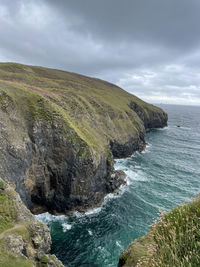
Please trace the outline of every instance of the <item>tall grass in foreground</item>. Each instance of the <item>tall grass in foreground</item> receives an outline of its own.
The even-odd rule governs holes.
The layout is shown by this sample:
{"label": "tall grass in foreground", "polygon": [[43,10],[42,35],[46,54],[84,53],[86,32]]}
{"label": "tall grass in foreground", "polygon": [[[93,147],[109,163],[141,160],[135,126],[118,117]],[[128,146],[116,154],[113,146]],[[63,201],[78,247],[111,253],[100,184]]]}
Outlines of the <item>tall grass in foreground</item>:
{"label": "tall grass in foreground", "polygon": [[148,245],[148,250],[147,257],[142,257],[138,262],[136,266],[139,267],[143,266],[160,267],[167,267],[165,266],[174,267],[200,267],[200,196],[188,204],[180,206],[174,209],[170,212],[161,216],[158,222],[153,225],[151,229],[150,233],[152,237],[152,245]]}

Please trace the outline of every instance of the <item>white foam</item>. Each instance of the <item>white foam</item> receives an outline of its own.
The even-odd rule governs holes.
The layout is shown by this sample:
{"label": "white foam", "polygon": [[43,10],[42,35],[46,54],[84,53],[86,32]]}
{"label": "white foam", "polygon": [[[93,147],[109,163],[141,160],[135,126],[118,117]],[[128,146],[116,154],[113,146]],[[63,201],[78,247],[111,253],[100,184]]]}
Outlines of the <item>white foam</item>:
{"label": "white foam", "polygon": [[152,147],[152,144],[151,143],[147,143],[146,146],[146,148]]}
{"label": "white foam", "polygon": [[116,241],[116,245],[122,249],[123,249],[122,245],[121,245],[120,241]]}
{"label": "white foam", "polygon": [[[140,169],[140,166],[138,165],[135,166],[135,170],[131,170],[130,168],[126,167],[125,166],[124,160],[117,160],[117,162],[115,165],[115,169],[119,169],[123,170],[126,174],[126,185],[121,185],[118,192],[116,193],[111,193],[105,196],[104,200],[101,206],[87,211],[88,212],[81,212],[75,211],[72,215],[78,218],[80,218],[86,216],[90,216],[96,214],[98,214],[106,204],[109,201],[114,198],[118,198],[122,196],[124,192],[129,191],[129,185],[136,181],[145,181],[147,180],[143,173]],[[49,223],[58,221],[62,223],[63,221],[64,228],[62,229],[70,230],[65,227],[68,227],[66,221],[68,218],[68,216],[62,215],[58,216],[52,215],[47,212],[39,215],[36,215],[37,220],[38,220],[46,224],[50,224]]]}
{"label": "white foam", "polygon": [[135,165],[134,168],[137,169],[141,169],[141,166],[139,165]]}
{"label": "white foam", "polygon": [[99,213],[101,211],[102,207],[103,206],[96,208],[90,210],[86,212],[85,213],[86,217],[87,216]]}
{"label": "white foam", "polygon": [[190,127],[180,126],[179,129],[190,130],[192,129]]}
{"label": "white foam", "polygon": [[66,220],[68,217],[64,215],[54,216],[56,215],[51,215],[51,214],[47,212],[42,214],[36,215],[35,214],[36,219],[41,222],[47,224],[51,222],[62,221]]}
{"label": "white foam", "polygon": [[73,214],[73,216],[77,217],[78,218],[85,216],[84,215],[84,213],[77,211],[76,210]]}
{"label": "white foam", "polygon": [[156,128],[153,130],[160,131],[166,131],[164,130],[171,128],[168,126],[163,127],[165,128]]}
{"label": "white foam", "polygon": [[73,217],[74,216],[78,218],[80,218],[86,216],[90,216],[96,214],[100,212],[102,208],[102,206],[96,208],[86,211],[88,212],[82,212],[76,211],[73,213]]}
{"label": "white foam", "polygon": [[93,234],[91,230],[88,230],[89,235],[92,236]]}
{"label": "white foam", "polygon": [[101,206],[90,210],[86,212],[79,212],[77,211],[72,214],[78,218],[86,216],[90,216],[96,214],[98,214],[106,204],[106,203],[112,199],[121,197],[124,192],[128,190],[129,190],[128,185],[127,187],[128,184],[128,180],[126,185],[121,185],[118,192],[116,193],[111,193],[107,194],[104,198],[104,200]]}
{"label": "white foam", "polygon": [[105,196],[103,205],[104,205],[111,199],[113,199],[121,197],[124,193],[125,192],[130,189],[128,188],[127,184],[128,186],[128,182],[126,178],[126,185],[121,185],[118,192],[116,193],[111,193]]}
{"label": "white foam", "polygon": [[147,177],[145,175],[142,170],[137,170],[137,171],[129,169],[130,170],[125,171],[125,172],[127,176],[127,184],[129,185],[136,181],[147,181]]}
{"label": "white foam", "polygon": [[63,232],[65,232],[69,230],[71,230],[72,226],[72,225],[65,223],[62,224]]}
{"label": "white foam", "polygon": [[92,209],[86,212],[79,212],[77,211],[73,213],[75,214],[72,214],[78,218],[86,216],[89,216],[100,213],[103,207],[104,206],[105,206],[107,202],[111,199],[119,197],[120,196],[119,192],[118,194],[109,193],[111,194],[106,195],[102,204],[100,207]]}
{"label": "white foam", "polygon": [[151,152],[151,150],[152,144],[148,143],[147,144],[145,148],[141,153],[143,154]]}
{"label": "white foam", "polygon": [[124,167],[127,165],[126,162],[129,162],[131,158],[135,157],[135,154],[131,156],[131,157],[123,159],[116,159],[115,161],[115,165],[114,163],[115,170],[125,170],[123,169],[127,167]]}

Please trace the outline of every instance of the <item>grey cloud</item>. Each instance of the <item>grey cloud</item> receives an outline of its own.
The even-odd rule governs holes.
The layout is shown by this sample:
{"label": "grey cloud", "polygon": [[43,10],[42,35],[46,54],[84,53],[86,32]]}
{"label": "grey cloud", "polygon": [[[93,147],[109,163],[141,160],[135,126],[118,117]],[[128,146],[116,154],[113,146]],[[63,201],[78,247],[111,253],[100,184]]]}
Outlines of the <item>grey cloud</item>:
{"label": "grey cloud", "polygon": [[[119,80],[118,85],[122,87],[126,87],[130,92],[135,93],[139,96],[148,101],[152,101],[154,99],[155,102],[173,103],[177,103],[178,100],[179,103],[196,104],[196,105],[200,103],[200,74],[199,70],[196,70],[181,66],[177,65],[170,65],[166,66],[161,66],[153,71],[149,72],[148,70],[141,69],[135,70],[131,73],[127,74]],[[140,89],[143,88],[143,90]]]}
{"label": "grey cloud", "polygon": [[89,0],[78,0],[74,1],[68,0],[15,0],[0,0],[0,32],[1,36],[0,49],[0,61],[14,61],[63,69],[101,78],[118,84],[125,89],[138,95],[149,101],[169,101],[178,103],[188,103],[189,98],[192,104],[200,102],[200,78],[198,74],[200,67],[200,19],[199,15],[200,9],[200,0],[169,0],[165,1],[157,0],[124,0],[103,0],[99,1]]}
{"label": "grey cloud", "polygon": [[64,14],[75,13],[82,19],[82,23],[77,29],[81,32],[87,33],[88,32],[92,33],[95,38],[102,37],[112,41],[123,41],[123,39],[130,41],[139,40],[143,41],[147,40],[151,43],[161,43],[163,46],[170,45],[177,49],[196,46],[200,39],[199,20],[199,14],[200,2],[197,0],[167,0],[169,1],[152,0],[148,1],[144,0],[129,0],[123,1],[119,0],[111,1],[106,0],[96,1],[87,0],[83,1],[72,1],[68,0],[64,1],[56,1],[50,0],[49,2],[58,10]]}

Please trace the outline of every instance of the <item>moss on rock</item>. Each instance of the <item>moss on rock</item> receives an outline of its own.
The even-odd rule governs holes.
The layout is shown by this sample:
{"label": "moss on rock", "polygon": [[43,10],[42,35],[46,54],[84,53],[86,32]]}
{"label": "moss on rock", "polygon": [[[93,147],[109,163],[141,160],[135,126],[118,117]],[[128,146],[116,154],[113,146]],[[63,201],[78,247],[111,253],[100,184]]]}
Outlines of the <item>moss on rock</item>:
{"label": "moss on rock", "polygon": [[60,267],[64,266],[59,261],[58,259],[56,263],[56,257],[52,255],[52,260],[49,254],[50,246],[51,242],[49,229],[44,225],[40,222],[36,221],[34,216],[30,213],[24,205],[16,192],[1,179],[0,180],[0,185],[4,185],[0,189],[0,266],[5,267],[29,267],[41,264],[37,266],[49,266],[49,264],[53,267]]}

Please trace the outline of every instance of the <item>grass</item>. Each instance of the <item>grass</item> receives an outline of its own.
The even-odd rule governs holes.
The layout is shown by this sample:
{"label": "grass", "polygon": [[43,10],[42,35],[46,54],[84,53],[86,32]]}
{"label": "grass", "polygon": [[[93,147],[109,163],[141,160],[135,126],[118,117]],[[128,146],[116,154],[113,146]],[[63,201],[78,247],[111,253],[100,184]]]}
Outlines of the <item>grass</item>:
{"label": "grass", "polygon": [[[16,208],[14,202],[10,199],[9,198],[7,194],[1,188],[0,193],[0,233],[11,227],[13,227],[13,220],[14,222],[17,216],[17,213]],[[2,181],[1,184],[3,183]]]}
{"label": "grass", "polygon": [[120,267],[122,266],[131,267],[135,266],[139,263],[138,262],[144,259],[146,260],[147,256],[149,256],[148,249],[152,247],[152,244],[154,244],[152,233],[149,233],[145,236],[141,237],[137,239],[120,255],[119,264]]}
{"label": "grass", "polygon": [[6,183],[4,181],[0,180],[0,190],[4,190],[6,187]]}
{"label": "grass", "polygon": [[33,263],[23,257],[16,257],[11,253],[5,250],[5,242],[4,237],[5,237],[10,234],[20,235],[25,242],[29,239],[29,234],[27,229],[26,224],[16,224],[17,216],[17,209],[13,200],[13,194],[12,190],[10,190],[6,189],[6,184],[4,181],[0,180],[0,266],[7,267],[29,267],[33,266]]}
{"label": "grass", "polygon": [[10,228],[9,229],[4,231],[2,234],[2,236],[13,234],[21,236],[23,241],[29,241],[30,237],[30,232],[29,234],[28,225],[30,224],[26,223],[23,223],[19,224],[15,224],[14,227]]}
{"label": "grass", "polygon": [[180,266],[191,266],[195,267],[200,266],[200,197],[191,203],[186,205],[181,206],[173,210],[169,213],[162,217],[159,222],[151,229],[154,233],[154,239],[157,246],[157,251],[154,257],[150,262],[151,266],[160,266],[158,262],[162,263],[162,267],[168,266],[172,266],[176,267]]}
{"label": "grass", "polygon": [[[122,143],[127,142],[130,135],[138,136],[139,132],[143,130],[143,124],[135,112],[130,106],[130,103],[137,103],[147,118],[149,112],[156,112],[160,114],[164,113],[160,109],[144,102],[133,95],[126,92],[120,88],[114,85],[98,79],[88,77],[73,73],[58,70],[12,63],[0,63],[0,106],[5,113],[11,102],[19,112],[26,122],[43,120],[50,124],[53,121],[61,121],[63,126],[68,132],[72,131],[73,139],[82,140],[86,143],[88,147],[96,157],[105,150],[111,140],[117,140]],[[82,154],[82,150],[78,152],[78,156]]]}
{"label": "grass", "polygon": [[[34,250],[32,241],[31,237],[34,236],[34,232],[32,232],[30,226],[33,222],[26,222],[19,220],[17,207],[15,203],[16,192],[12,189],[7,187],[6,183],[0,179],[0,266],[5,267],[30,267],[35,266],[42,267],[47,266],[50,261],[48,255],[43,255],[40,261],[37,261],[33,258],[31,261],[23,256],[15,256],[12,252],[7,249],[7,237],[10,235],[14,235],[21,236],[23,240],[29,249]],[[56,258],[52,256],[52,260],[56,262]],[[41,223],[38,222],[38,224],[43,224]]]}
{"label": "grass", "polygon": [[33,265],[32,261],[30,261],[22,257],[16,257],[11,253],[6,252],[3,248],[4,246],[4,245],[1,240],[0,243],[0,266],[5,267],[32,267]]}
{"label": "grass", "polygon": [[49,258],[45,255],[42,256],[40,261],[36,263],[36,267],[48,267],[48,263],[50,262]]}
{"label": "grass", "polygon": [[78,151],[77,156],[80,157],[84,154],[85,150],[86,149],[82,148]]}
{"label": "grass", "polygon": [[7,92],[1,91],[0,92],[0,107],[4,113],[6,111],[9,105],[12,101],[8,94],[5,93]]}
{"label": "grass", "polygon": [[[150,233],[146,236],[136,240],[130,245],[129,250],[126,254],[127,258],[124,266],[135,266],[139,267],[143,266],[154,267],[190,267],[200,267],[200,196],[190,203],[177,207],[170,212],[161,216],[158,222],[155,223],[151,228]],[[135,251],[139,249],[142,252],[138,254]]]}

